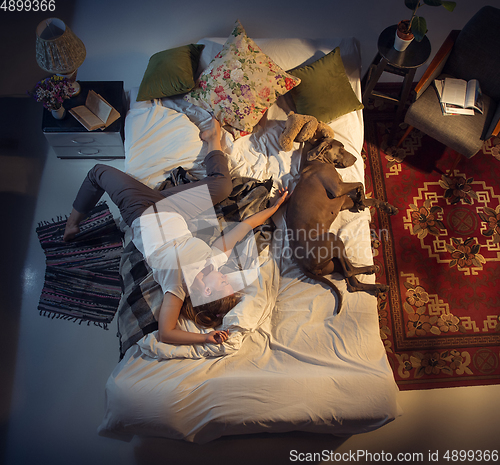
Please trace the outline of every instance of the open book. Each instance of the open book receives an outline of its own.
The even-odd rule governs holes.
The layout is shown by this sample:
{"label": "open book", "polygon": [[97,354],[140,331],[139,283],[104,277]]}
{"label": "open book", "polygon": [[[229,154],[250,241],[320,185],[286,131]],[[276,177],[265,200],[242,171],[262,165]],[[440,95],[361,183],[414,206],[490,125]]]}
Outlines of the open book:
{"label": "open book", "polygon": [[442,110],[444,115],[474,115],[475,110],[483,114],[483,107],[482,94],[478,80],[474,79],[467,81],[461,79],[449,78],[442,80],[435,80],[434,82],[440,99]]}
{"label": "open book", "polygon": [[90,89],[85,104],[72,108],[69,111],[80,123],[90,131],[98,129],[103,129],[109,126],[121,116],[120,113],[98,94],[91,90]]}

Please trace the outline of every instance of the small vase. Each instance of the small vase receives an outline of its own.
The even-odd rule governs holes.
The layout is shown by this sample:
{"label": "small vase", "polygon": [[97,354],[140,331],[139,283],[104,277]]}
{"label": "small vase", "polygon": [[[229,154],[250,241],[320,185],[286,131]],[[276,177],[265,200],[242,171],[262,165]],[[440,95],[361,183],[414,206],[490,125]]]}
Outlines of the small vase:
{"label": "small vase", "polygon": [[411,33],[405,33],[401,31],[408,30],[409,20],[404,20],[399,23],[396,29],[394,47],[396,50],[401,52],[406,50],[406,49],[412,41],[415,36]]}
{"label": "small vase", "polygon": [[51,110],[51,113],[54,118],[59,120],[64,118],[66,113],[66,111],[64,107],[62,106],[57,109],[53,110]]}

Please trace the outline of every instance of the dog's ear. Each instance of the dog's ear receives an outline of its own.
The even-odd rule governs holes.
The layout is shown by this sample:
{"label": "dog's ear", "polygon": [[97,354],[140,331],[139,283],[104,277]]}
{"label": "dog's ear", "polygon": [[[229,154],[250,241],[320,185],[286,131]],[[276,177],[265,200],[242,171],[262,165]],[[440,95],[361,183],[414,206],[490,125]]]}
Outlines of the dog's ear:
{"label": "dog's ear", "polygon": [[324,161],[324,155],[323,157],[324,152],[328,150],[331,146],[329,139],[325,139],[320,142],[317,146],[312,149],[307,153],[306,160],[309,161],[317,160]]}
{"label": "dog's ear", "polygon": [[307,153],[306,160],[309,161],[317,160],[319,157],[319,152],[313,149]]}

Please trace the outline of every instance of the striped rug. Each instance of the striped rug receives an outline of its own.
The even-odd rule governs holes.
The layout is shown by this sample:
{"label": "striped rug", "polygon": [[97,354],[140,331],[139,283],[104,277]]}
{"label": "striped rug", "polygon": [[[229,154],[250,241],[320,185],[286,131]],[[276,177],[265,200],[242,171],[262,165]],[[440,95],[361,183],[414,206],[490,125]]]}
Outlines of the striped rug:
{"label": "striped rug", "polygon": [[115,223],[106,203],[102,202],[94,209],[86,220],[81,223],[81,231],[72,242],[64,242],[62,238],[67,219],[59,218],[41,223],[36,230],[38,237],[46,258],[45,280],[38,307],[40,315],[60,319],[91,323],[107,329],[107,324],[111,322],[117,309],[121,293],[119,267],[122,250],[122,235]]}

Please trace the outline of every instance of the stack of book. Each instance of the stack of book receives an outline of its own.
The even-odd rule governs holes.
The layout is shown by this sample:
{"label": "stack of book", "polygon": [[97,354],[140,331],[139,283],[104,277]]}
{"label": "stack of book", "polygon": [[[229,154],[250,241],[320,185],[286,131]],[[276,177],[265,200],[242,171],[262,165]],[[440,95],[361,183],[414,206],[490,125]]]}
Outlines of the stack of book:
{"label": "stack of book", "polygon": [[435,79],[434,83],[439,96],[443,115],[474,115],[476,111],[483,114],[483,102],[481,90],[478,80],[474,79],[467,81],[461,79],[449,78],[442,80]]}

